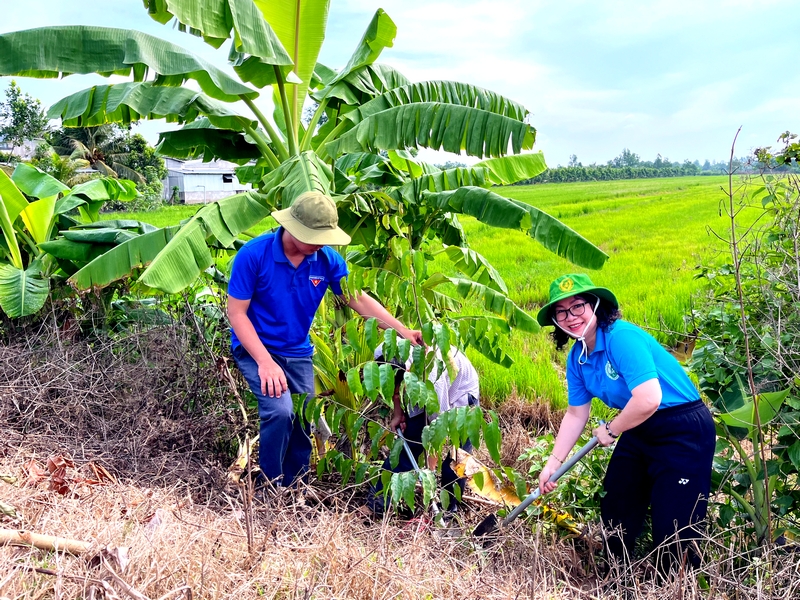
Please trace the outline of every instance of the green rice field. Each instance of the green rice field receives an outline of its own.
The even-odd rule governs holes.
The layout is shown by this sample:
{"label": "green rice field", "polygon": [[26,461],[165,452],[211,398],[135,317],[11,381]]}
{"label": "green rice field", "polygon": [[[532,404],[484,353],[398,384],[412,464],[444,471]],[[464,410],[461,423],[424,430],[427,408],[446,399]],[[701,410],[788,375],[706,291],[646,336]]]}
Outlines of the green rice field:
{"label": "green rice field", "polygon": [[[683,317],[689,313],[693,295],[700,284],[695,278],[697,264],[710,260],[725,247],[708,229],[725,235],[730,223],[720,209],[726,177],[684,177],[668,179],[651,179],[506,187],[497,192],[530,204],[558,218],[604,250],[611,257],[602,270],[588,272],[595,283],[610,288],[618,297],[625,318],[649,329],[665,344],[672,343],[691,327]],[[585,271],[549,252],[522,232],[492,228],[465,217],[462,221],[472,248],[485,256],[504,277],[513,300],[533,314],[547,300],[549,282],[563,273]],[[482,397],[498,401],[511,395],[561,406],[566,404],[563,371],[564,356],[556,353],[547,335],[548,329],[535,335],[516,333],[511,338],[511,354],[517,362],[509,369],[498,367],[474,353],[470,355],[481,373]],[[163,209],[155,213],[121,214],[115,216],[146,221],[160,226],[179,222],[197,211],[197,206],[176,206]],[[436,263],[430,267],[446,270],[449,265]],[[259,231],[272,225],[264,222]]]}
{"label": "green rice field", "polygon": [[[521,232],[492,229],[470,219],[464,225],[473,248],[482,253],[502,274],[515,301],[533,314],[548,298],[549,283],[561,274],[572,272],[587,272],[595,284],[610,288],[618,298],[625,318],[649,329],[663,344],[673,343],[692,326],[683,319],[689,313],[693,295],[701,283],[695,279],[697,265],[710,259],[726,247],[707,231],[711,229],[725,235],[729,220],[720,214],[720,202],[724,197],[721,187],[727,183],[726,177],[688,177],[509,187],[501,191],[505,195],[531,204],[558,218],[604,250],[610,257],[603,269],[596,271],[583,270],[549,252]],[[470,356],[482,373],[482,394],[498,400],[513,394],[561,406],[567,405],[563,374],[564,356],[556,353],[546,329],[537,335],[514,333],[511,353],[517,362],[510,370],[498,369],[480,356]]]}

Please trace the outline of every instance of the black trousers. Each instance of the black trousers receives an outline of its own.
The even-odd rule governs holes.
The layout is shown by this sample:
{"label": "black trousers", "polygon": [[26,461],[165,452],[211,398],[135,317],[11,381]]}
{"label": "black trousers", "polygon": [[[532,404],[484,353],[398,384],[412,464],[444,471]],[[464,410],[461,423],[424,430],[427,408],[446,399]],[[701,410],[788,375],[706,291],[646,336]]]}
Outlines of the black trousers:
{"label": "black trousers", "polygon": [[[411,451],[421,468],[426,468],[424,448],[421,441],[424,428],[427,424],[427,414],[424,412],[413,417],[406,417],[406,426],[404,434]],[[450,494],[448,509],[452,510],[457,507],[459,503],[453,491],[455,485],[459,485],[462,495],[465,488],[465,478],[459,478],[452,467],[452,458],[448,455],[442,462],[441,487]],[[379,479],[369,492],[367,503],[375,512],[382,512],[384,508],[382,494],[383,482]],[[413,466],[404,449],[403,450],[396,468],[392,469],[389,457],[384,461],[382,469],[398,473],[412,471]],[[461,444],[461,448],[468,452],[472,452],[474,444],[468,439]],[[478,399],[470,395],[468,401],[470,407],[479,405]]]}
{"label": "black trousers", "polygon": [[621,534],[608,536],[609,551],[619,559],[632,556],[635,540],[641,532],[648,507],[651,511],[653,540],[656,546],[664,545],[661,550],[663,567],[688,548],[691,563],[698,567],[700,560],[686,542],[701,538],[704,531],[716,438],[714,423],[707,406],[700,400],[658,411],[643,423],[621,435],[610,461],[604,482],[605,495],[601,503],[601,514],[607,530],[621,529]]}

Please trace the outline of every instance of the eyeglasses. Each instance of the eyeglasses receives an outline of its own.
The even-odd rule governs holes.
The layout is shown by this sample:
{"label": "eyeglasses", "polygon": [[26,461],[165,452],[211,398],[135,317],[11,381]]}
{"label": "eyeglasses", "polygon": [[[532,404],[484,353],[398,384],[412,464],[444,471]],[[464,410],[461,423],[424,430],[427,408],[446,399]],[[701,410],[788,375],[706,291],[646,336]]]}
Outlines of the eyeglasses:
{"label": "eyeglasses", "polygon": [[565,321],[568,317],[570,315],[578,317],[584,314],[586,305],[589,303],[587,302],[581,302],[573,305],[567,309],[556,309],[554,312],[555,319],[558,323]]}

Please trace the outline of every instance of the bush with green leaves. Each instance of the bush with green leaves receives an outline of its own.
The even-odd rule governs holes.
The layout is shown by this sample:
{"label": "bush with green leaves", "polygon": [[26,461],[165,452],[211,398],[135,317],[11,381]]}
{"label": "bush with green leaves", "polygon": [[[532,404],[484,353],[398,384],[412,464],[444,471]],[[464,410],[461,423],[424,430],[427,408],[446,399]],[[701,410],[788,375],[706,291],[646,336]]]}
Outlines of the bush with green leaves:
{"label": "bush with green leaves", "polygon": [[[727,255],[711,265],[702,265],[698,276],[707,280],[706,288],[690,318],[700,335],[689,367],[697,374],[700,388],[711,401],[717,415],[719,440],[717,457],[714,464],[716,488],[725,495],[718,512],[718,523],[726,528],[737,522],[746,522],[759,543],[778,537],[784,530],[800,534],[800,483],[800,378],[800,257],[800,179],[796,173],[771,170],[769,166],[796,163],[794,135],[780,136],[785,146],[773,154],[770,148],[758,150],[757,160],[768,167],[759,175],[746,177],[735,191],[732,185],[723,204],[732,225],[726,236]],[[740,225],[742,209],[761,211],[751,225]]]}
{"label": "bush with green leaves", "polygon": [[[392,363],[374,361],[374,351],[381,344],[384,361],[399,360],[402,364],[411,359],[411,368],[405,372],[399,390],[402,405],[407,411],[412,405],[425,407],[429,414],[439,413],[439,401],[430,378],[431,372],[442,373],[448,369],[448,362],[443,359],[458,340],[458,332],[441,323],[428,323],[422,327],[424,342],[431,352],[398,336],[394,330],[380,331],[377,320],[354,318],[340,325],[320,324],[312,335],[317,348],[314,358],[315,372],[323,390],[300,411],[310,423],[318,423],[322,416],[335,437],[336,446],[320,457],[317,467],[318,475],[333,471],[339,472],[346,486],[352,479],[357,485],[382,476],[385,492],[391,492],[398,505],[404,502],[413,509],[417,473],[381,473],[382,448],[388,445],[391,464],[396,466],[403,448],[402,440],[385,428],[386,417],[392,412],[395,387],[395,373]],[[444,451],[450,446],[457,447],[469,437],[477,449],[483,444],[495,462],[500,465],[500,429],[497,414],[479,407],[460,407],[441,414],[424,429],[422,439],[425,450],[437,456],[441,465]],[[422,475],[425,505],[436,498],[436,478],[423,462]],[[442,492],[439,499],[446,505],[449,495]]]}
{"label": "bush with green leaves", "polygon": [[[567,474],[561,478],[555,491],[543,497],[543,501],[558,511],[565,511],[580,521],[589,522],[598,520],[600,516],[600,502],[603,495],[603,479],[613,448],[603,448],[598,446],[586,456]],[[520,456],[520,460],[530,463],[527,475],[533,485],[538,485],[538,477],[552,453],[555,438],[553,434],[547,434],[538,438],[535,443]],[[585,444],[592,438],[590,431],[601,422],[594,417],[589,427],[577,442],[577,448]],[[539,514],[543,510],[534,504],[528,511],[533,514]]]}

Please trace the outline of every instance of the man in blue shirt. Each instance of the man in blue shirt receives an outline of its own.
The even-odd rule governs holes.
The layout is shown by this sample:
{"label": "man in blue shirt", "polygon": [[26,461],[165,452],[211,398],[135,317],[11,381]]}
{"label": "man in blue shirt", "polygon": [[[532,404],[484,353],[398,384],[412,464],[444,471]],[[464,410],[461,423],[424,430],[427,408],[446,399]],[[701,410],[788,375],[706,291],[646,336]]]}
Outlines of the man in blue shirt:
{"label": "man in blue shirt", "polygon": [[[290,208],[271,213],[281,228],[250,241],[238,252],[233,264],[228,290],[228,314],[232,329],[232,350],[234,359],[258,400],[260,424],[259,464],[265,478],[279,485],[289,485],[308,470],[311,451],[310,438],[294,414],[291,394],[314,394],[312,354],[309,332],[312,321],[326,290],[330,287],[337,296],[342,296],[341,280],[349,274],[344,259],[328,245],[347,245],[351,238],[338,227],[338,215],[333,200],[320,192],[306,192],[298,197]],[[421,333],[404,326],[371,296],[363,294],[349,299],[345,303],[365,318],[375,317],[383,327],[392,328],[414,343],[421,343]]]}

